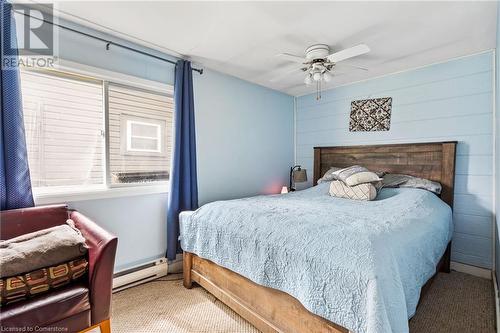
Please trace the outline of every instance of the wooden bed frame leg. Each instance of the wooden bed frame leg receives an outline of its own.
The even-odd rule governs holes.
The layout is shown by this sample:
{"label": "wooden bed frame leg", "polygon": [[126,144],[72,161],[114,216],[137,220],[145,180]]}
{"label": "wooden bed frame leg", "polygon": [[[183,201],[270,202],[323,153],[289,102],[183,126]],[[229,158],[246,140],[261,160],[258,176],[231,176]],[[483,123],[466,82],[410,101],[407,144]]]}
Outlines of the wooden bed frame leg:
{"label": "wooden bed frame leg", "polygon": [[183,252],[183,284],[185,288],[190,289],[192,288],[192,283],[191,272],[193,257],[192,253],[187,252]]}

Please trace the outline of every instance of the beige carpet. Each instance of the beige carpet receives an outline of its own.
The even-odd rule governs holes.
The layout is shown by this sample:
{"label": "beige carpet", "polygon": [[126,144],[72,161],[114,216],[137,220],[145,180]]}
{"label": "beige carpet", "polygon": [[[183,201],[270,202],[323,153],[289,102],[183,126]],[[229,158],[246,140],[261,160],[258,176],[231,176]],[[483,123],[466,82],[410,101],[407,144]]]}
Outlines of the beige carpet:
{"label": "beige carpet", "polygon": [[492,281],[457,272],[452,272],[449,274],[444,274],[440,273],[433,283],[428,293],[423,297],[415,315],[410,322],[410,332],[414,333],[433,332],[460,332],[489,333],[495,331],[495,312],[494,295]]}
{"label": "beige carpet", "polygon": [[[113,299],[112,332],[116,333],[129,332],[139,333],[143,332],[174,333],[237,333],[258,332],[257,330],[231,310],[200,287],[196,287],[190,290],[184,289],[180,280],[173,281],[155,281],[114,294]],[[449,274],[439,274],[428,293],[422,300],[416,315],[410,322],[410,329],[411,333],[457,332],[494,333],[494,302],[491,281],[455,272]]]}

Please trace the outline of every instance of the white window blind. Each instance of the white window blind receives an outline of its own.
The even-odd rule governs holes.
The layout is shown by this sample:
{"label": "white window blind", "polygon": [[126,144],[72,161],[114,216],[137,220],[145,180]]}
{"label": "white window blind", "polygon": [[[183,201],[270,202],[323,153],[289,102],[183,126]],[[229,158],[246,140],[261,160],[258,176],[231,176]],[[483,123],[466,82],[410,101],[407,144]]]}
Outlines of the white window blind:
{"label": "white window blind", "polygon": [[21,82],[28,156],[31,178],[33,187],[68,186],[98,184],[104,184],[104,160],[103,156],[104,144],[103,131],[104,127],[103,114],[103,100],[102,81],[85,79],[74,76],[23,71],[21,73]]}
{"label": "white window blind", "polygon": [[168,180],[169,176],[172,141],[173,101],[171,96],[135,88],[109,83],[108,88],[109,138],[109,165],[112,184],[121,183],[129,183]]}

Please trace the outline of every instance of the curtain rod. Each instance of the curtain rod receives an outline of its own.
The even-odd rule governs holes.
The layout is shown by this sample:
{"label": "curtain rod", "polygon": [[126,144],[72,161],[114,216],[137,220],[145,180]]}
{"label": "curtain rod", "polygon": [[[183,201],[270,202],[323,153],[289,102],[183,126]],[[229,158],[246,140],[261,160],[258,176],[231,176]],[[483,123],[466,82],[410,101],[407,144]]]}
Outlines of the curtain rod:
{"label": "curtain rod", "polygon": [[[78,30],[67,26],[52,22],[42,18],[32,16],[24,12],[20,12],[13,10],[15,12],[22,15],[42,21],[46,23],[52,24],[52,25],[72,32],[97,40],[101,41],[105,43],[106,50],[109,50],[110,45],[116,46],[139,54],[147,56],[170,63],[176,65],[176,62],[150,53],[146,52],[115,42]],[[200,75],[203,74],[203,68],[192,68],[192,70],[198,72]]]}

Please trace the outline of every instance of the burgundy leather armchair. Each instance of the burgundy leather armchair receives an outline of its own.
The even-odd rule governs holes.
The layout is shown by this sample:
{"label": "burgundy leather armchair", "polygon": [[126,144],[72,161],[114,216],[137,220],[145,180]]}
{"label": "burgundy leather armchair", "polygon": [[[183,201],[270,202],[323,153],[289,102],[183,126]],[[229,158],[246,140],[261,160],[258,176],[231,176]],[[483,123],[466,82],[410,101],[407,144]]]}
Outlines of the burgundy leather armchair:
{"label": "burgundy leather armchair", "polygon": [[40,330],[55,332],[75,332],[86,331],[99,326],[102,333],[110,333],[110,313],[113,272],[117,243],[117,238],[78,212],[69,210],[66,205],[54,205],[4,211],[0,212],[0,238],[4,240],[28,233],[62,224],[70,217],[84,237],[89,248],[88,252],[89,268],[88,279],[59,288],[34,298],[6,305],[0,308],[0,321],[1,331],[12,331],[21,328]]}

